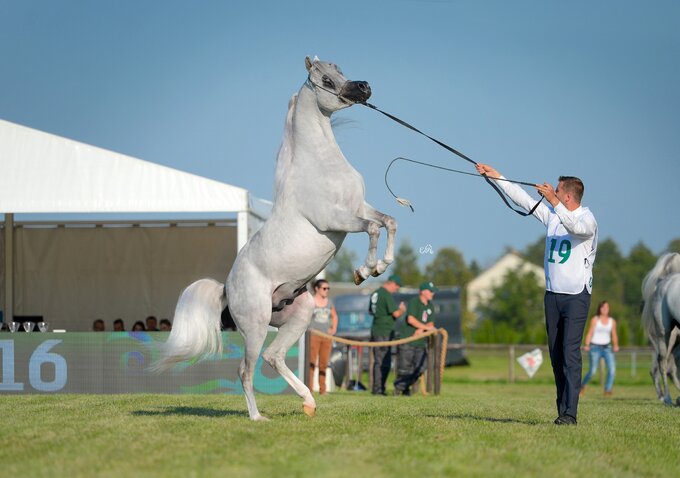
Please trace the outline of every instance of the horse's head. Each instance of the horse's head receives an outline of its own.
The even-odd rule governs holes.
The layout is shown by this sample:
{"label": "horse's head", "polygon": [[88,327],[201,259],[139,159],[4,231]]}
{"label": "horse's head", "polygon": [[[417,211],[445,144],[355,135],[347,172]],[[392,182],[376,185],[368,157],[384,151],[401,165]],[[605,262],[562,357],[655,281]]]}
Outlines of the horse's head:
{"label": "horse's head", "polygon": [[342,109],[357,103],[363,103],[371,96],[371,90],[369,84],[364,81],[350,81],[345,78],[337,65],[322,61],[315,57],[313,61],[306,57],[305,61],[308,74],[308,81],[311,87],[315,92],[317,98],[317,102],[320,109],[329,113]]}

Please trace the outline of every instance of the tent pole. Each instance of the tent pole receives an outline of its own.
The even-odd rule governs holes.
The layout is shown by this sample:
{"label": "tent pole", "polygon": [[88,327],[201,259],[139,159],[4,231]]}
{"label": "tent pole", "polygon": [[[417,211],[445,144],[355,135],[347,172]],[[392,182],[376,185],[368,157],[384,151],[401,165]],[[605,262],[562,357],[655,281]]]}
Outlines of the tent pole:
{"label": "tent pole", "polygon": [[10,213],[4,214],[5,224],[4,230],[5,236],[5,262],[4,266],[5,276],[5,293],[4,316],[4,322],[7,323],[13,322],[14,318],[13,313],[13,281],[14,277],[13,266],[13,254],[14,248],[13,244],[14,220],[14,215]]}
{"label": "tent pole", "polygon": [[250,215],[249,211],[241,211],[237,213],[237,252],[241,250],[248,240],[249,236],[249,215]]}

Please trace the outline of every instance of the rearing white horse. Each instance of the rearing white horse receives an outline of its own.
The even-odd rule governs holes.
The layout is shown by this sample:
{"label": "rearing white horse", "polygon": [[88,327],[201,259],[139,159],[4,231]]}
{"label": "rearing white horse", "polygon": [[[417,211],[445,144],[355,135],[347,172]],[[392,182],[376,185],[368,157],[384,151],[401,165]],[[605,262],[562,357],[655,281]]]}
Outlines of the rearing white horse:
{"label": "rearing white horse", "polygon": [[[369,99],[371,92],[368,82],[348,81],[336,65],[306,58],[307,80],[290,102],[286,120],[283,141],[278,154],[275,181],[275,200],[271,216],[239,253],[225,284],[209,279],[200,279],[183,291],[177,304],[172,332],[163,349],[163,357],[152,367],[157,370],[169,369],[173,364],[202,354],[221,353],[220,316],[222,310],[227,306],[245,342],[244,360],[238,368],[251,420],[264,420],[256,405],[253,387],[254,369],[270,325],[278,328],[278,333],[262,357],[283,377],[303,400],[304,412],[313,416],[317,405],[310,391],[285,364],[285,354],[308,328],[315,302],[307,290],[307,283],[329,264],[349,232],[367,232],[371,241],[364,264],[355,271],[355,283],[359,283],[369,276],[382,274],[393,260],[396,223],[394,219],[376,210],[366,203],[363,178],[346,160],[335,140],[330,121],[331,113]],[[377,245],[381,226],[388,230],[385,257],[377,261]]]}

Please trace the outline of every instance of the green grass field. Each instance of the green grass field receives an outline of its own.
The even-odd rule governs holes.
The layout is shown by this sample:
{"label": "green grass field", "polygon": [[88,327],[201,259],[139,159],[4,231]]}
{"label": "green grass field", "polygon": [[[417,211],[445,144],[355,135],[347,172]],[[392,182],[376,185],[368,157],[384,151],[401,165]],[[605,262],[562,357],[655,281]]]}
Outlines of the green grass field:
{"label": "green grass field", "polygon": [[474,358],[470,367],[448,368],[440,396],[374,397],[365,392],[340,391],[318,398],[318,415],[311,419],[302,413],[300,400],[294,396],[257,396],[260,409],[272,421],[261,423],[249,422],[242,396],[194,395],[0,395],[1,425],[0,476],[18,476],[168,476],[295,477],[526,476],[678,476],[678,452],[680,448],[680,408],[666,407],[656,401],[650,382],[617,385],[614,397],[605,399],[595,383],[580,405],[578,427],[555,427],[554,386],[543,379],[507,384],[488,375],[504,363],[503,358]]}

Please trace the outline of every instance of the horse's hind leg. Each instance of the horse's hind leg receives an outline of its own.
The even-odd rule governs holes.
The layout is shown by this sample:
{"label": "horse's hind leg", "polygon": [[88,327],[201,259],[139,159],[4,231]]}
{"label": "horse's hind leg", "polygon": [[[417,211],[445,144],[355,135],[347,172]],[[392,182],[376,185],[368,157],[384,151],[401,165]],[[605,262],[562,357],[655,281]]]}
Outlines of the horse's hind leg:
{"label": "horse's hind leg", "polygon": [[271,300],[267,294],[257,294],[251,291],[250,295],[236,297],[237,293],[230,293],[230,312],[244,340],[244,358],[239,367],[239,373],[247,403],[250,420],[267,420],[259,412],[256,403],[254,392],[253,380],[255,368],[263,345],[266,338],[268,325],[271,317]]}
{"label": "horse's hind leg", "polygon": [[316,403],[309,388],[292,372],[285,362],[286,355],[291,346],[295,343],[308,328],[315,304],[312,296],[308,293],[304,293],[295,299],[292,305],[286,306],[281,312],[273,314],[273,323],[282,323],[275,338],[263,353],[263,359],[269,363],[287,382],[303,400],[303,409],[307,415],[313,416],[316,409]]}
{"label": "horse's hind leg", "polygon": [[680,381],[677,374],[677,365],[675,359],[674,349],[675,349],[678,338],[680,338],[680,330],[678,327],[674,327],[671,333],[668,345],[667,360],[668,365],[669,373],[676,388],[680,390]]}

